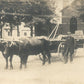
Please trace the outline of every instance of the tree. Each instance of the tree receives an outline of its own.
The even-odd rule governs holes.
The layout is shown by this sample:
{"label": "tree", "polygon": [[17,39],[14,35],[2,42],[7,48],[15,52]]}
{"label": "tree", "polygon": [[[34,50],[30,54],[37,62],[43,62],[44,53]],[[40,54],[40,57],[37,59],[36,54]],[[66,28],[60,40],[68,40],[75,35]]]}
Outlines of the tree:
{"label": "tree", "polygon": [[72,5],[75,9],[76,10],[77,10],[79,18],[84,22],[84,0],[74,0],[74,3],[73,1]]}
{"label": "tree", "polygon": [[16,13],[23,14],[29,14],[29,16],[22,15],[24,16],[20,15],[22,16],[18,15],[5,15],[2,21],[5,23],[6,22],[10,23],[10,27],[11,29],[10,28],[11,34],[12,36],[12,25],[16,25],[17,26],[17,30],[19,34],[19,26],[21,22],[23,22],[27,23],[31,26],[37,24],[39,24],[39,22],[43,23],[48,21],[52,19],[54,16],[52,15],[56,15],[54,11],[56,10],[56,8],[55,10],[56,6],[53,7],[53,3],[50,7],[49,3],[51,1],[49,0],[49,2],[47,0],[34,0],[36,1],[32,0],[29,0],[25,2],[18,2],[20,1],[16,2],[8,2],[4,1],[6,2],[1,2],[0,5],[0,11],[2,12],[3,9],[5,12],[6,13],[14,13],[18,14]]}

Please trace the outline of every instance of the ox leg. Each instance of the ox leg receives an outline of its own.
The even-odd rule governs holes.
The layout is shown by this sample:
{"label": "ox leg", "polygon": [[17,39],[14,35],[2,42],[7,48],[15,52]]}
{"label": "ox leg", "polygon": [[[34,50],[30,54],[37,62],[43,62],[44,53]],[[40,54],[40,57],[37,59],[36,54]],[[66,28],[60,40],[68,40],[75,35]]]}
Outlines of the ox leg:
{"label": "ox leg", "polygon": [[10,56],[10,69],[13,69],[12,60],[13,56],[14,55]]}
{"label": "ox leg", "polygon": [[22,69],[22,61],[21,59],[20,65],[20,69]]}
{"label": "ox leg", "polygon": [[6,59],[6,65],[5,69],[8,69],[8,57],[4,58]]}
{"label": "ox leg", "polygon": [[25,64],[24,65],[26,69],[27,67],[27,62],[28,56],[25,56]]}
{"label": "ox leg", "polygon": [[22,65],[23,63],[26,69],[27,66],[27,62],[28,56],[27,55],[23,55],[21,56],[20,57],[20,69],[22,69]]}
{"label": "ox leg", "polygon": [[68,50],[65,54],[64,59],[64,60],[65,65],[68,61],[68,56],[69,52]]}
{"label": "ox leg", "polygon": [[22,69],[22,57],[20,57],[20,69]]}
{"label": "ox leg", "polygon": [[27,67],[27,60],[28,56],[24,54],[22,58],[22,64],[23,64],[26,69]]}
{"label": "ox leg", "polygon": [[45,58],[46,58],[44,53],[42,53],[43,57],[43,65],[45,65]]}
{"label": "ox leg", "polygon": [[70,62],[74,61],[73,60],[73,53],[70,52]]}
{"label": "ox leg", "polygon": [[50,52],[47,53],[48,58],[48,62],[50,65],[51,61],[51,56]]}
{"label": "ox leg", "polygon": [[25,66],[26,69],[27,67],[27,63],[26,62],[24,66]]}

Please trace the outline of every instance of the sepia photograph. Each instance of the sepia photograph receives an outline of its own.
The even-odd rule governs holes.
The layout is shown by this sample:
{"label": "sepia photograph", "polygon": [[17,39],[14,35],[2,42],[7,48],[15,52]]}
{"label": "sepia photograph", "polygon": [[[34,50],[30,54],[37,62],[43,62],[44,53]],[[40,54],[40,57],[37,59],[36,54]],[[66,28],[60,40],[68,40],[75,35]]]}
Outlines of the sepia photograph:
{"label": "sepia photograph", "polygon": [[84,33],[84,0],[0,0],[0,84],[84,84]]}

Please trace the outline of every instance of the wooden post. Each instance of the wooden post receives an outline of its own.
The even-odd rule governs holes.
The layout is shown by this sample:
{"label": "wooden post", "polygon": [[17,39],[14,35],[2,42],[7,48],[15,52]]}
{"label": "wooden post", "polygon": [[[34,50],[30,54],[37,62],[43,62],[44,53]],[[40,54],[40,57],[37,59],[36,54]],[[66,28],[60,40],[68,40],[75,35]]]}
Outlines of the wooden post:
{"label": "wooden post", "polygon": [[33,30],[32,28],[33,33],[33,37],[35,37],[35,26],[33,24]]}
{"label": "wooden post", "polygon": [[33,35],[33,27],[31,25],[31,38]]}
{"label": "wooden post", "polygon": [[2,37],[2,29],[3,23],[1,21],[0,25],[1,29],[1,33],[0,31],[1,35],[1,39]]}
{"label": "wooden post", "polygon": [[12,23],[10,23],[10,27],[11,37],[12,35]]}
{"label": "wooden post", "polygon": [[1,27],[1,39],[2,37],[2,25]]}
{"label": "wooden post", "polygon": [[17,26],[17,36],[20,36],[19,27],[18,23]]}

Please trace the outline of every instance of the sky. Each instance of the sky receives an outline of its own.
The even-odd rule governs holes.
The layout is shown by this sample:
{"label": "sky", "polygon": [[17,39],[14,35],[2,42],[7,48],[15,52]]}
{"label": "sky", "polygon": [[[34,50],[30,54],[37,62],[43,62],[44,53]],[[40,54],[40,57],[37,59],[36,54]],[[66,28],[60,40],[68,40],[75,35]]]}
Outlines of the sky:
{"label": "sky", "polygon": [[[62,13],[59,11],[61,10],[65,7],[71,4],[74,0],[53,0],[51,1],[56,1],[57,9],[56,10],[56,14],[58,14],[59,18],[58,19],[59,23],[62,23]],[[65,1],[65,2],[64,3],[64,1]],[[63,4],[64,4],[64,5],[63,6]]]}
{"label": "sky", "polygon": [[[58,8],[58,10],[64,9],[62,8],[65,7],[71,4],[74,0],[50,0],[52,2],[50,3],[54,3],[54,6],[55,4]],[[48,1],[50,1],[48,0],[46,0]],[[63,6],[63,4],[64,4],[64,5]]]}

